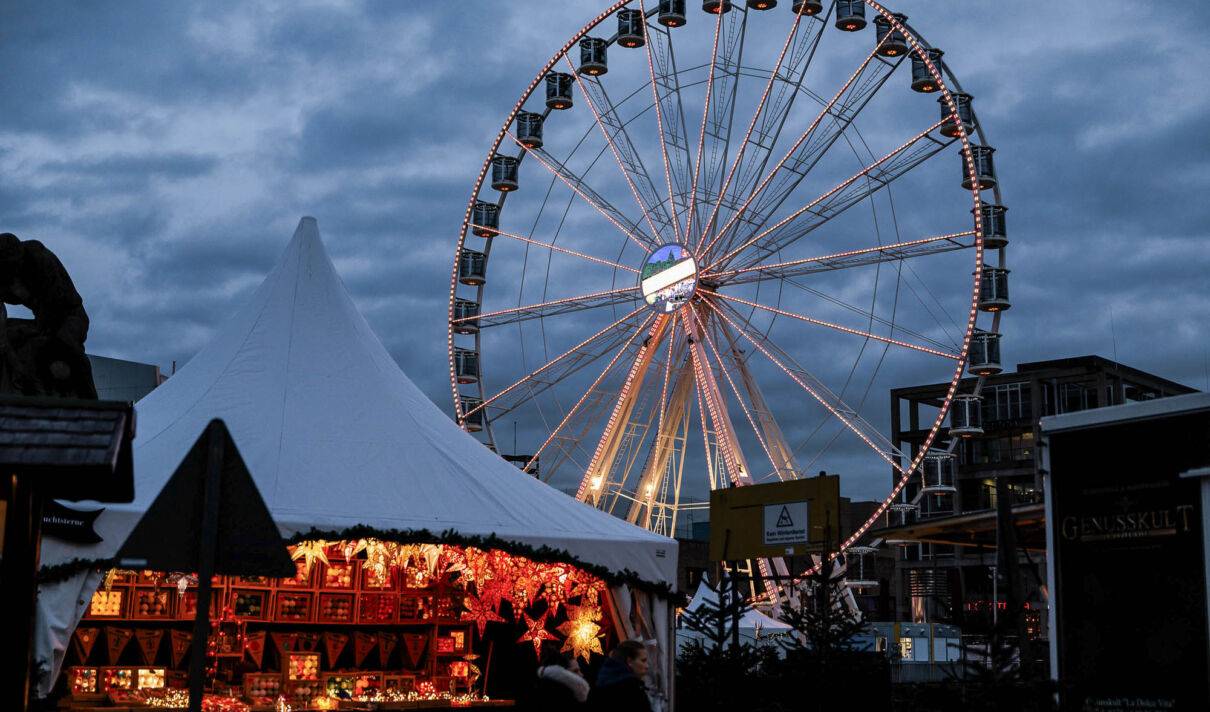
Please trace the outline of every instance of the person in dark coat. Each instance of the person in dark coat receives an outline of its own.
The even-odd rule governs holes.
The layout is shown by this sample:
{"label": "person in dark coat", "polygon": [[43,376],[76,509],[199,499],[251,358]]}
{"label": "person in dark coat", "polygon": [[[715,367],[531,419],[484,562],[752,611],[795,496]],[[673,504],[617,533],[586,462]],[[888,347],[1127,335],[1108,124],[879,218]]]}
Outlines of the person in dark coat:
{"label": "person in dark coat", "polygon": [[651,712],[652,707],[642,678],[647,674],[649,666],[647,649],[640,641],[626,640],[619,643],[604,662],[597,676],[596,684],[589,696],[591,710],[602,712]]}
{"label": "person in dark coat", "polygon": [[539,712],[558,712],[583,710],[589,694],[589,683],[582,677],[577,661],[554,646],[549,646],[543,649],[537,673],[537,680],[530,703],[529,709]]}

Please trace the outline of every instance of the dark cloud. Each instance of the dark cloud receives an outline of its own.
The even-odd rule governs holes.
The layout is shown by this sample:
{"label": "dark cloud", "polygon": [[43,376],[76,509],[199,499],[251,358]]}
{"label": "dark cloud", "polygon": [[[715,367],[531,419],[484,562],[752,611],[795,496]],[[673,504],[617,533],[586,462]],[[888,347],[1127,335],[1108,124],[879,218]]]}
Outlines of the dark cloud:
{"label": "dark cloud", "polygon": [[[0,228],[43,240],[62,256],[93,312],[92,351],[162,364],[186,362],[270,269],[301,214],[316,215],[331,253],[354,298],[399,363],[438,404],[448,405],[445,318],[453,246],[474,177],[505,115],[539,67],[601,3],[425,3],[265,2],[191,6],[166,3],[6,3],[0,10],[0,162]],[[914,28],[939,47],[974,101],[996,158],[1009,217],[1013,307],[1002,322],[1008,364],[1095,352],[1200,388],[1206,385],[1209,301],[1204,293],[1210,160],[1210,95],[1200,71],[1210,59],[1206,46],[1174,37],[1172,27],[1201,27],[1210,17],[1205,4],[1107,3],[1099,15],[1131,21],[1059,23],[1049,14],[969,2],[901,0]],[[799,287],[741,294],[862,329],[872,326],[834,297],[944,342],[961,321],[970,260],[956,257],[903,272],[813,277]],[[787,258],[950,231],[965,213],[955,149],[949,148],[910,184],[855,208],[787,252]],[[884,430],[887,388],[945,378],[935,364],[825,330],[757,319],[773,340]],[[762,356],[752,355],[752,369],[793,445],[810,437],[801,465],[845,473],[847,495],[881,497],[890,472]],[[638,253],[592,211],[570,197],[540,166],[526,162],[521,193],[505,207],[508,228],[634,266]],[[633,275],[497,240],[486,295],[495,308],[631,283]],[[785,209],[811,190],[821,191],[937,117],[935,100],[908,92],[901,68],[870,108],[852,145],[841,144]],[[625,312],[506,328],[483,339],[488,383],[498,389]],[[573,157],[609,199],[628,209],[634,202],[577,95],[576,109],[547,126],[552,151],[562,159],[583,135],[585,147]],[[603,359],[516,416],[519,449],[537,447],[595,375]],[[868,49],[872,35],[828,32],[812,77],[824,98]],[[616,100],[646,69],[642,54],[613,49],[606,84]],[[655,134],[644,129],[636,141],[659,192],[665,190]],[[789,16],[781,7],[753,20],[770,39]],[[686,123],[696,132],[703,86],[690,89]],[[751,62],[766,61],[779,37],[748,47]],[[819,107],[808,99],[798,102],[792,122],[808,123]],[[695,14],[682,33],[708,32],[710,19]],[[625,109],[638,113],[651,99],[640,91]],[[760,445],[748,435],[744,447],[755,464]],[[499,424],[511,450],[512,415]],[[552,197],[533,228],[548,188]],[[575,481],[569,464],[559,484]]]}

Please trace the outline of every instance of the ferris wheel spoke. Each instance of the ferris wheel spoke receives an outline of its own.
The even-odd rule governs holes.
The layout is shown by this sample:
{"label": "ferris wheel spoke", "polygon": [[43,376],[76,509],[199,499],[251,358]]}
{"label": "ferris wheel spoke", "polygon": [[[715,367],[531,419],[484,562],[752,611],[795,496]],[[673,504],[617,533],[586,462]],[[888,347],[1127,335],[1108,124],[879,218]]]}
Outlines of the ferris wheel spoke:
{"label": "ferris wheel spoke", "polygon": [[725,322],[743,336],[751,344],[869,447],[881,458],[898,471],[903,472],[901,462],[908,459],[873,426],[864,420],[856,410],[851,407],[764,335],[742,325],[743,317],[733,312],[735,319],[730,318],[712,299],[705,299],[705,303]]}
{"label": "ferris wheel spoke", "polygon": [[[642,334],[657,316],[656,314],[650,314],[626,341],[583,394],[576,402],[542,444],[533,454],[522,470],[528,472],[539,458],[542,452],[558,435],[593,393],[640,334]],[[640,357],[647,348],[648,344],[641,344],[639,351]]]}
{"label": "ferris wheel spoke", "polygon": [[[742,5],[729,12],[719,15],[706,100],[704,107],[695,182],[690,213],[690,224],[698,210],[707,210],[720,193],[728,154],[737,93],[742,69],[742,54],[747,25],[747,7]],[[695,252],[706,235],[703,227],[699,226],[692,234],[696,237]]]}
{"label": "ferris wheel spoke", "polygon": [[704,272],[702,277],[730,285],[799,277],[810,274],[847,269],[928,256],[975,247],[974,231],[963,231],[912,240],[769,264],[758,264],[748,267],[717,272]]}
{"label": "ferris wheel spoke", "polygon": [[901,347],[956,361],[960,359],[960,355],[955,353],[883,336],[866,331],[845,326],[762,304],[738,297],[717,292],[712,292],[711,296],[763,310],[767,312],[804,322],[887,344]]}
{"label": "ferris wheel spoke", "polygon": [[576,499],[586,502],[590,496],[597,506],[601,497],[608,489],[609,480],[621,441],[622,431],[630,420],[636,405],[635,395],[641,390],[648,367],[657,350],[662,337],[672,320],[670,316],[651,314],[638,332],[644,331],[653,318],[657,320],[638,352],[626,376],[595,449],[577,490]]}
{"label": "ferris wheel spoke", "polygon": [[874,323],[890,328],[921,343],[927,343],[942,351],[949,351],[960,350],[960,346],[955,343],[948,344],[906,327],[892,319],[888,319],[879,315],[872,310],[855,305],[815,288],[809,286],[792,278],[787,278],[782,282],[859,316],[865,321],[871,324],[871,328]]}
{"label": "ferris wheel spoke", "polygon": [[750,472],[739,441],[728,414],[726,404],[718,387],[717,381],[703,345],[704,334],[689,318],[682,318],[686,331],[692,341],[690,347],[695,377],[701,384],[702,390],[714,429],[719,451],[719,455],[731,483],[738,486],[752,483]]}
{"label": "ferris wheel spoke", "polygon": [[[665,363],[665,377],[661,390],[658,410],[654,437],[648,440],[651,444],[640,472],[626,519],[632,523],[639,523],[646,511],[648,519],[666,502],[665,489],[668,467],[674,453],[678,448],[677,432],[684,429],[688,404],[689,389],[693,382],[692,371],[687,359],[674,357],[676,346],[684,345],[684,340],[669,339],[668,358]],[[629,471],[617,479],[619,490],[623,489],[629,476]],[[675,362],[680,363],[674,384],[671,365]],[[661,495],[657,497],[656,490],[661,490]],[[670,394],[669,383],[674,385]],[[679,445],[683,453],[683,441]],[[677,491],[673,499],[680,497]],[[683,353],[676,353],[683,358]]]}
{"label": "ferris wheel spoke", "polygon": [[676,333],[677,325],[674,319],[672,320],[668,342],[668,350],[666,358],[659,403],[658,428],[662,431],[666,414],[666,409],[668,394],[668,388],[672,372],[673,354],[676,343]]}
{"label": "ferris wheel spoke", "polygon": [[708,330],[696,313],[690,309],[691,318],[692,317],[719,365],[719,370],[722,374],[749,424],[769,462],[773,472],[780,473],[786,463],[779,463],[773,454],[754,418],[732,377],[722,356],[710,335]]}
{"label": "ferris wheel spoke", "polygon": [[754,376],[748,367],[747,360],[739,346],[736,334],[719,319],[714,319],[713,323],[722,341],[725,341],[728,347],[725,353],[739,375],[755,416],[762,430],[768,447],[777,459],[774,474],[781,480],[794,479],[802,472],[795,459],[795,452],[790,448],[782,430],[773,415]]}
{"label": "ferris wheel spoke", "polygon": [[724,16],[721,12],[716,18],[709,66],[706,77],[706,86],[696,154],[696,158],[693,162],[693,174],[690,193],[687,198],[688,204],[688,214],[684,232],[687,241],[700,241],[701,231],[699,227],[695,232],[694,219],[698,201],[698,186],[701,176],[707,127],[714,94],[714,83]]}
{"label": "ferris wheel spoke", "polygon": [[619,305],[634,301],[639,287],[635,286],[585,294],[483,313],[478,315],[458,318],[451,321],[452,324],[475,323],[480,329],[534,319],[554,316],[607,306]]}
{"label": "ferris wheel spoke", "polygon": [[616,262],[596,257],[574,250],[556,245],[552,243],[542,241],[490,227],[471,224],[470,228],[477,228],[490,229],[493,235],[511,239],[550,250],[562,254],[573,256],[605,266],[637,274],[640,270]]}
{"label": "ferris wheel spoke", "polygon": [[[671,165],[668,152],[668,143],[664,126],[664,111],[654,62],[652,42],[647,41],[645,51],[648,66],[657,126],[657,130],[668,195],[668,204],[667,208],[670,213],[670,220],[673,238],[675,242],[680,243],[681,239],[671,174]],[[647,12],[643,0],[639,0],[640,11],[643,17],[647,18]]]}
{"label": "ferris wheel spoke", "polygon": [[[833,8],[830,6],[825,15],[816,15],[812,19],[818,23],[805,33],[799,36],[791,53],[792,59],[788,71],[772,75],[780,84],[778,93],[763,115],[761,124],[757,131],[758,141],[753,143],[758,149],[751,154],[751,158],[741,170],[736,195],[752,195],[759,176],[763,175],[773,151],[779,140],[797,96],[803,88],[803,83],[817,50]],[[756,220],[770,213],[759,210],[754,210]]]}
{"label": "ferris wheel spoke", "polygon": [[[715,468],[713,462],[713,458],[711,450],[711,441],[709,437],[709,427],[707,421],[707,412],[704,406],[704,402],[701,383],[694,377],[693,381],[696,397],[700,422],[706,467],[706,471],[710,480],[711,489],[713,489]],[[694,359],[691,351],[690,360]]]}
{"label": "ferris wheel spoke", "polygon": [[791,220],[770,233],[767,239],[756,243],[755,251],[742,262],[743,267],[758,264],[761,260],[773,257],[809,233],[817,229],[855,205],[859,204],[940,153],[957,139],[940,139],[930,134],[925,134],[924,139],[863,176],[864,180],[854,181],[812,208],[797,215]]}
{"label": "ferris wheel spoke", "polygon": [[681,95],[682,89],[670,30],[657,23],[648,27],[648,50],[649,68],[656,100],[662,151],[665,158],[665,165],[669,188],[674,232],[678,240],[687,245],[687,235],[682,240],[681,231],[682,222],[687,216],[692,194],[693,161],[690,151],[690,140],[685,121],[685,114]]}
{"label": "ferris wheel spoke", "polygon": [[[822,18],[818,19],[796,13],[789,31],[740,144],[729,167],[710,215],[702,228],[708,236],[724,206],[734,214],[742,202],[738,198],[761,171],[771,152],[796,96],[825,25]],[[713,238],[699,253],[699,257],[710,249],[714,242]],[[805,17],[808,31],[799,33]],[[773,88],[781,83],[778,93],[774,97]],[[732,185],[738,174],[739,180]]]}
{"label": "ferris wheel spoke", "polygon": [[[742,266],[746,266],[784,249],[801,237],[817,228],[864,198],[889,184],[949,145],[955,139],[938,139],[931,134],[943,124],[943,119],[912,137],[896,148],[863,168],[772,226],[759,233],[710,264],[707,269],[728,265],[731,259],[749,247],[757,245],[758,253],[757,258],[747,260]],[[855,189],[849,190],[862,179],[867,179]],[[922,145],[924,150],[914,150]]]}
{"label": "ferris wheel spoke", "polygon": [[671,220],[665,204],[660,198],[640,155],[626,130],[626,123],[611,100],[603,84],[594,76],[585,77],[577,71],[570,57],[565,54],[564,59],[610,150],[641,212],[657,242],[663,242],[662,237],[671,231]]}
{"label": "ferris wheel spoke", "polygon": [[[764,221],[759,216],[772,215],[857,117],[863,108],[889,78],[898,64],[885,62],[877,54],[885,39],[870,52],[831,99],[823,103],[821,110],[786,153],[758,184],[711,242],[722,242],[721,249],[726,250],[733,244],[735,236],[730,232],[742,219],[750,231],[739,239],[758,232]],[[825,119],[829,120],[830,131],[818,135],[817,131]],[[749,209],[756,217],[748,216]]]}
{"label": "ferris wheel spoke", "polygon": [[[610,352],[616,344],[634,325],[628,324],[646,308],[641,306],[583,340],[511,384],[465,413],[465,417],[490,407],[502,413],[509,412],[571,374],[594,362],[606,353]],[[496,404],[499,400],[528,385],[519,397],[504,404]],[[551,370],[558,365],[563,367],[558,370]],[[612,339],[601,342],[604,336]],[[595,345],[592,350],[587,349],[591,345]]]}
{"label": "ferris wheel spoke", "polygon": [[[537,162],[561,180],[570,189],[603,216],[629,239],[637,245],[647,254],[659,244],[639,226],[588,185],[583,179],[543,149],[526,147],[527,154],[533,156]],[[519,146],[523,146],[517,138],[510,133],[509,135]]]}

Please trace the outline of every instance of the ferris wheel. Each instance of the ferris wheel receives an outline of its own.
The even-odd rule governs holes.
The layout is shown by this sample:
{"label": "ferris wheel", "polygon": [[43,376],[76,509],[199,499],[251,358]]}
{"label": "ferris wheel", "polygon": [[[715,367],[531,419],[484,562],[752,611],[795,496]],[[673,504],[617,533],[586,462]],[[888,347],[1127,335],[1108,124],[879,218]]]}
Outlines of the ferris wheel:
{"label": "ferris wheel", "polygon": [[[1008,306],[1005,215],[989,146],[967,95],[936,49],[899,15],[871,0],[706,2],[624,0],[612,3],[567,40],[526,86],[491,145],[473,186],[454,255],[448,312],[451,386],[457,422],[495,448],[520,424],[529,439],[525,469],[574,487],[577,498],[669,536],[706,489],[798,478],[820,469],[876,477],[890,467],[895,481],[875,514],[843,538],[847,549],[888,509],[920,508],[922,500],[953,495],[945,464],[959,436],[979,432],[981,378],[999,371],[999,317]],[[950,384],[909,451],[902,451],[885,436],[886,390],[903,382]],[[974,388],[958,389],[967,373],[978,377]]]}

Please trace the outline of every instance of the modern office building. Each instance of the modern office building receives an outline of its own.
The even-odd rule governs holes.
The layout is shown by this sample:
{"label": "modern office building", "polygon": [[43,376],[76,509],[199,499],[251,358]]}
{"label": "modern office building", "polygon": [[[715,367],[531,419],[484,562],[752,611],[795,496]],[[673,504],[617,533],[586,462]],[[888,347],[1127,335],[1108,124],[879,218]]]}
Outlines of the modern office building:
{"label": "modern office building", "polygon": [[[956,427],[951,412],[950,427],[942,430],[919,471],[914,474],[887,518],[886,528],[875,531],[897,558],[890,591],[893,619],[903,621],[955,623],[967,631],[985,629],[1007,605],[1004,572],[997,573],[997,497],[1009,496],[1011,507],[1000,514],[1004,521],[1011,520],[1026,624],[1030,637],[1045,637],[1047,598],[1043,488],[1037,446],[1041,417],[1195,392],[1187,386],[1095,355],[1019,364],[1016,370],[987,376],[978,401],[978,413]],[[894,389],[890,393],[892,442],[906,456],[916,456],[943,401],[949,384],[931,384]],[[962,382],[959,393],[972,393],[976,381]],[[944,453],[955,436],[960,440],[948,455]]]}
{"label": "modern office building", "polygon": [[158,366],[108,357],[88,354],[94,381],[99,399],[136,402],[167,379]]}

